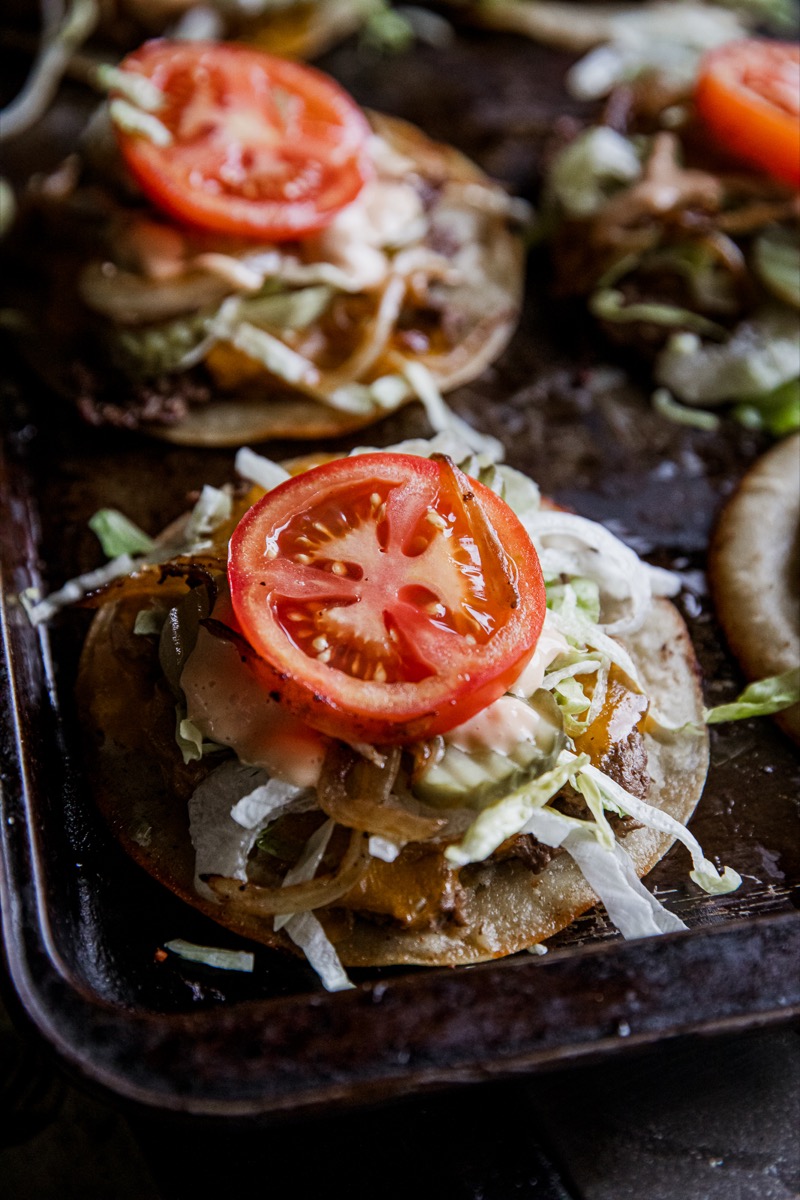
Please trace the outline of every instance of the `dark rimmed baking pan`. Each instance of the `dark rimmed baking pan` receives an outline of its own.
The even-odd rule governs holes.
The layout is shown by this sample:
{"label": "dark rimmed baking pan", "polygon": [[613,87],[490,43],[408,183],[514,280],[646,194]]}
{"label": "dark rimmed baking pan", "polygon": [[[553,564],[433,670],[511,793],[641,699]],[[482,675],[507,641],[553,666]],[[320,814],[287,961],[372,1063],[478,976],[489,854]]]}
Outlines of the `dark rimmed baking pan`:
{"label": "dark rimmed baking pan", "polygon": [[[17,598],[25,587],[42,581],[46,589],[100,561],[85,521],[101,505],[117,506],[153,533],[183,509],[191,489],[231,478],[232,453],[189,451],[81,427],[22,373],[5,394],[4,454],[0,487],[0,563],[3,591],[1,872],[4,941],[11,981],[29,1019],[84,1080],[152,1109],[236,1117],[308,1112],[337,1101],[357,1104],[423,1089],[547,1068],[687,1034],[721,1032],[786,1020],[800,1012],[800,916],[795,909],[800,869],[797,756],[792,746],[768,720],[713,730],[711,778],[691,825],[709,855],[738,869],[744,886],[730,897],[705,897],[688,881],[686,856],[675,848],[649,876],[649,883],[691,926],[686,934],[624,943],[599,914],[589,914],[551,942],[550,953],[458,969],[356,972],[357,991],[329,996],[304,964],[257,948],[254,974],[240,975],[155,956],[175,936],[207,945],[239,945],[237,939],[179,902],[128,861],[97,818],[82,783],[71,688],[86,614],[64,614],[49,631],[31,629]],[[498,365],[452,399],[458,412],[505,440],[511,464],[531,473],[557,501],[604,522],[654,561],[680,571],[685,587],[682,600],[713,702],[732,696],[742,684],[710,612],[702,568],[709,532],[719,506],[763,444],[755,435],[727,423],[716,435],[669,424],[647,408],[645,391],[620,372],[598,372],[598,346],[579,324],[566,326],[540,299],[541,262],[534,258],[521,330]],[[364,101],[418,120],[530,194],[535,184],[537,149],[566,103],[557,86],[565,60],[511,39],[458,39],[446,52],[445,67],[429,47],[413,58],[365,65],[349,47],[330,57],[327,65]],[[360,439],[380,445],[426,432],[419,413],[409,409]]]}

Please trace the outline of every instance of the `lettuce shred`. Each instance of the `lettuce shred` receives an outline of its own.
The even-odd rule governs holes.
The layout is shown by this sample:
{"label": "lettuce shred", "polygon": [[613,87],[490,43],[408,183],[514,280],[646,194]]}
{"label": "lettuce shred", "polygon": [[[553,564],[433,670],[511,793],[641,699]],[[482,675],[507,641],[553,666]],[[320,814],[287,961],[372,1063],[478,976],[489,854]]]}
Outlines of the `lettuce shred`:
{"label": "lettuce shred", "polygon": [[714,724],[774,714],[800,702],[800,666],[779,675],[765,678],[752,683],[733,701],[728,703],[704,710],[704,719],[707,724]]}
{"label": "lettuce shred", "polygon": [[125,554],[134,555],[146,553],[152,550],[155,544],[152,538],[143,531],[128,518],[116,509],[104,508],[96,512],[89,520],[89,527],[97,536],[104,552],[109,559]]}
{"label": "lettuce shred", "polygon": [[655,371],[657,382],[666,387],[687,404],[708,405],[732,402],[754,401],[767,396],[786,383],[800,377],[800,332],[796,314],[789,309],[777,306],[763,309],[749,320],[741,323],[725,343],[706,345],[694,334],[684,332],[673,335],[657,359]]}
{"label": "lettuce shred", "polygon": [[202,946],[180,939],[174,939],[164,943],[164,948],[184,960],[203,964],[214,968],[249,973],[253,973],[255,958],[252,952],[240,951]]}

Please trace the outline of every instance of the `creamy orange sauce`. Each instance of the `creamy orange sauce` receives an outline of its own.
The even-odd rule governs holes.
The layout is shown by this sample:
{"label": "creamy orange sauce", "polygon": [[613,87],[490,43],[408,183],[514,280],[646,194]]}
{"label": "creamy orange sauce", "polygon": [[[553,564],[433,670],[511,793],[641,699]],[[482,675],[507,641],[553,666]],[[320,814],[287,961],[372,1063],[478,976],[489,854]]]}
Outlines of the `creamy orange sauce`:
{"label": "creamy orange sauce", "polygon": [[328,742],[324,736],[306,725],[269,697],[262,682],[250,666],[243,662],[236,646],[200,628],[195,649],[186,663],[180,681],[187,701],[187,715],[207,738],[232,748],[243,763],[261,767],[274,777],[302,787],[314,787],[318,781]]}

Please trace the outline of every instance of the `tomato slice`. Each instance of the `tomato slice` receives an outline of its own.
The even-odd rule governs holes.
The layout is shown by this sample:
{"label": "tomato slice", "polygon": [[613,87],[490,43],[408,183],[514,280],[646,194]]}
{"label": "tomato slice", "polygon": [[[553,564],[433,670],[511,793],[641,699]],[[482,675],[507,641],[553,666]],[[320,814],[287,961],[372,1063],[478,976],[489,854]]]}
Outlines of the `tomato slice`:
{"label": "tomato slice", "polygon": [[518,518],[494,492],[460,472],[448,459],[431,460],[397,453],[370,453],[327,463],[285,482],[264,497],[242,519],[231,538],[228,571],[234,612],[244,633],[260,657],[266,687],[309,725],[344,740],[382,744],[407,742],[440,733],[463,722],[504,693],[532,655],[545,617],[545,590],[538,556]]}
{"label": "tomato slice", "polygon": [[314,69],[240,45],[154,40],[123,59],[122,70],[148,77],[164,94],[165,102],[155,115],[171,134],[171,142],[164,146],[138,134],[116,130],[124,160],[141,187],[154,204],[178,220],[218,232],[272,241],[300,236],[322,228],[359,193],[370,171],[365,146],[371,130],[361,110],[334,81]]}
{"label": "tomato slice", "polygon": [[695,95],[696,109],[722,147],[734,156],[761,168],[775,177],[796,186],[800,185],[800,45],[753,39],[728,43],[710,52],[701,61]]}

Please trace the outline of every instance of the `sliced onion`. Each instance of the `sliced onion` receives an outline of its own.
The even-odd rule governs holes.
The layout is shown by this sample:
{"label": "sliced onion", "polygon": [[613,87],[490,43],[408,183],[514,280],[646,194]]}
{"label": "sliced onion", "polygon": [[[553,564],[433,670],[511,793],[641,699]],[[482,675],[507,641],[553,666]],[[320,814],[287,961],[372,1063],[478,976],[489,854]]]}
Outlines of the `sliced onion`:
{"label": "sliced onion", "polygon": [[376,312],[373,318],[365,323],[367,334],[354,351],[339,367],[323,376],[321,388],[326,394],[332,393],[339,387],[356,380],[362,380],[376,362],[385,349],[394,331],[401,309],[406,290],[406,281],[398,275],[392,274],[388,278],[382,292]]}
{"label": "sliced onion", "polygon": [[422,805],[410,798],[402,800],[392,794],[400,763],[400,749],[394,746],[386,755],[384,766],[379,766],[356,754],[350,747],[334,741],[326,756],[318,786],[318,799],[321,809],[340,824],[400,843],[430,840],[446,826],[445,818],[424,814]]}
{"label": "sliced onion", "polygon": [[302,882],[274,888],[217,876],[210,876],[206,881],[219,898],[235,902],[237,910],[264,917],[280,914],[293,914],[329,906],[354,887],[365,873],[369,862],[365,839],[362,833],[354,830],[351,834],[348,847],[336,871]]}
{"label": "sliced onion", "polygon": [[134,273],[95,261],[84,269],[78,284],[81,297],[90,308],[108,318],[118,325],[136,325],[160,321],[194,312],[220,303],[231,290],[230,285],[216,275],[197,273],[188,274],[169,281],[146,279]]}
{"label": "sliced onion", "polygon": [[598,583],[605,595],[616,601],[625,601],[628,612],[612,622],[602,621],[601,626],[607,634],[617,635],[635,631],[641,627],[649,610],[652,593],[648,568],[629,547],[602,525],[572,513],[542,510],[526,515],[523,522],[539,553],[545,575],[557,575],[563,572],[574,575],[587,575]]}

